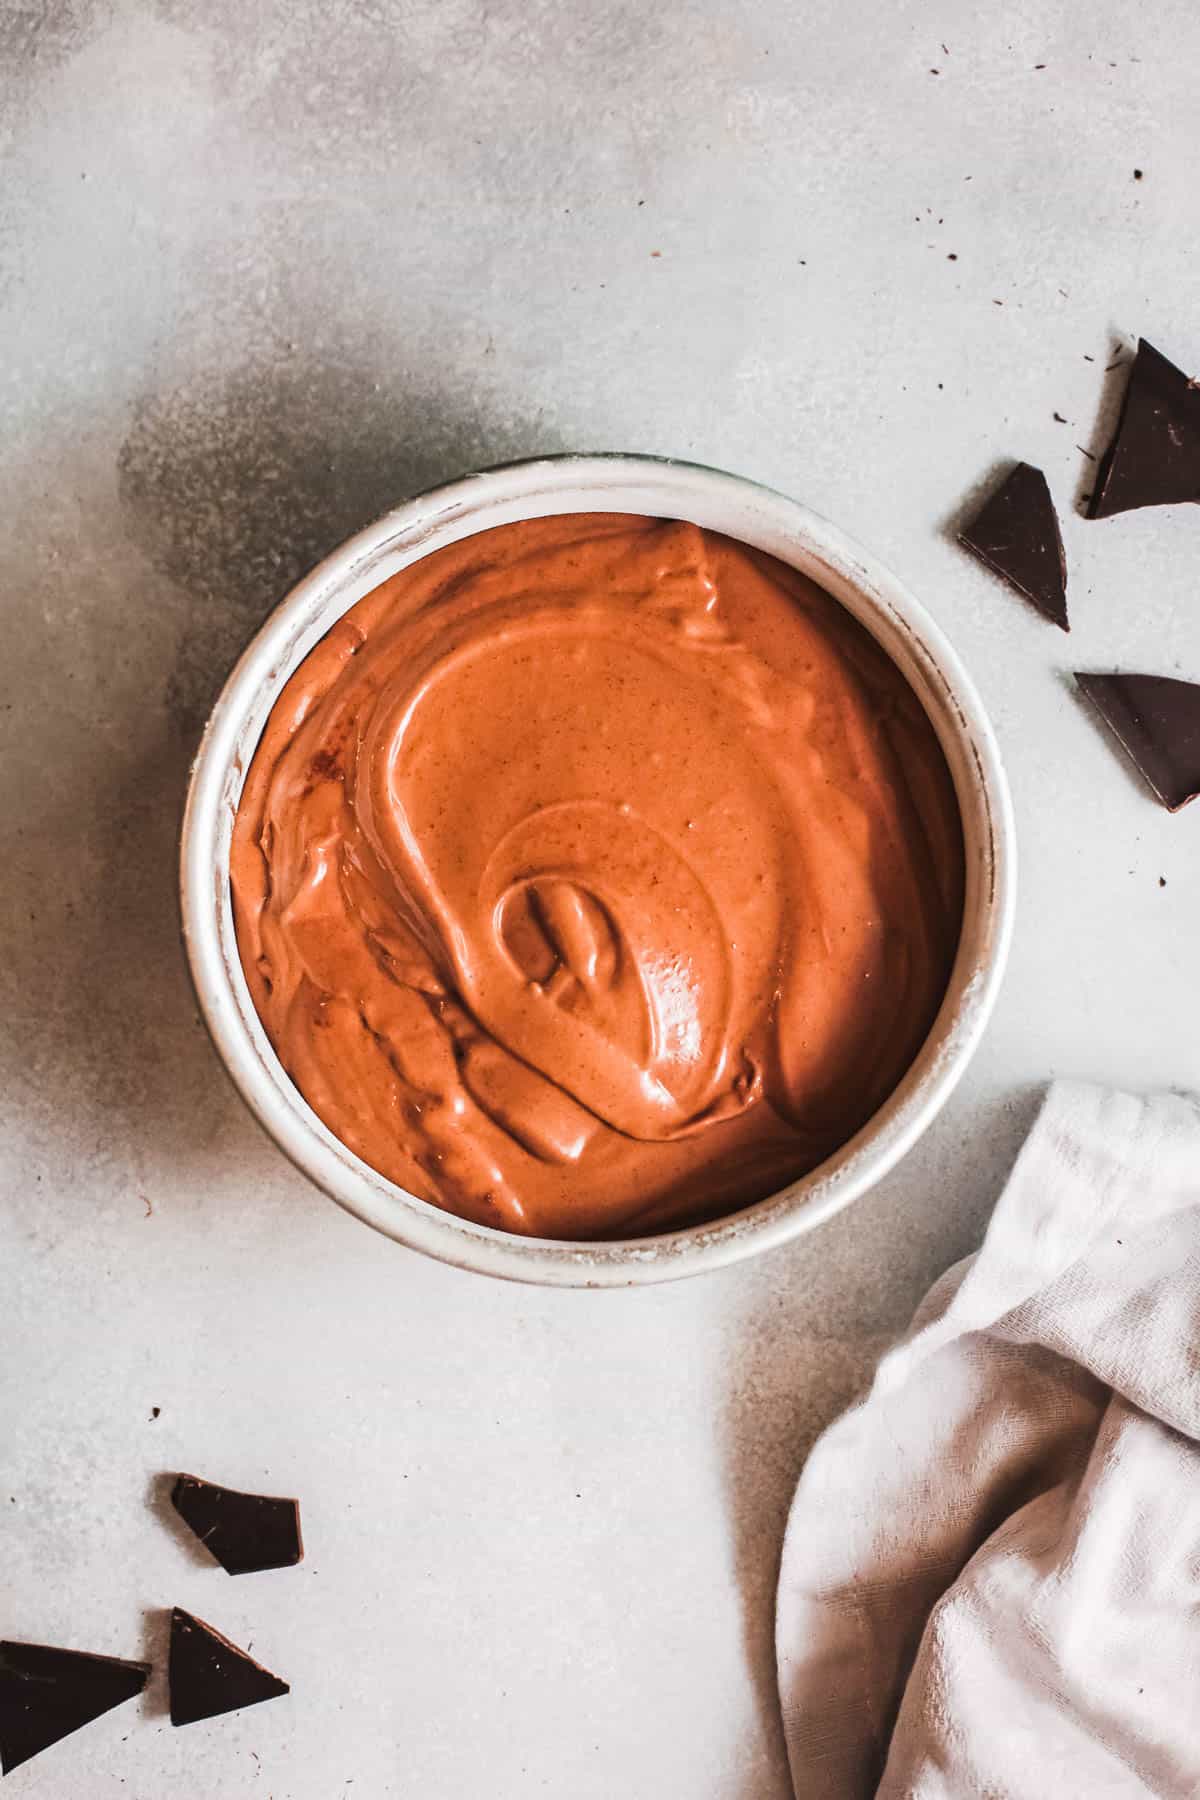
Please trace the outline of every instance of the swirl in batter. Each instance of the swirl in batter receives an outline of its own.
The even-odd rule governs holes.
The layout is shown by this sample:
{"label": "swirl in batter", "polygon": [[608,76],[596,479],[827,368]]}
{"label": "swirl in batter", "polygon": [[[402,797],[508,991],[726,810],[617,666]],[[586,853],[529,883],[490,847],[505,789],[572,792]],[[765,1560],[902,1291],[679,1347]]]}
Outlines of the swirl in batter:
{"label": "swirl in batter", "polygon": [[716,1216],[761,1198],[817,1164],[861,1126],[903,1075],[928,1031],[945,989],[961,923],[963,849],[953,786],[930,724],[910,688],[866,632],[827,594],[775,560],[689,524],[616,515],[566,515],[482,532],[417,562],[357,603],[296,670],[272,713],[247,778],[234,830],[231,873],[239,948],[254,1003],[285,1068],[315,1112],[360,1158],[406,1189],[464,1217],[515,1232],[571,1240],[646,1233]]}

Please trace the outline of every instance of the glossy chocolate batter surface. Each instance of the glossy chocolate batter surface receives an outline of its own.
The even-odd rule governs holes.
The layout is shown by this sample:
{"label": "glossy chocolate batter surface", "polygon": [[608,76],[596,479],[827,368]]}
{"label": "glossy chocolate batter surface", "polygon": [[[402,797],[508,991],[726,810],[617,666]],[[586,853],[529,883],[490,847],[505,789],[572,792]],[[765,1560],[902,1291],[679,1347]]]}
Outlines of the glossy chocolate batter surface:
{"label": "glossy chocolate batter surface", "polygon": [[616,515],[567,515],[483,532],[414,564],[356,604],[298,668],[273,711],[247,778],[234,831],[231,874],[239,947],[254,1002],[284,1066],[318,1116],[362,1159],[405,1188],[465,1217],[516,1232],[566,1239],[642,1234],[734,1211],[812,1168],[864,1123],[905,1072],[937,1013],[957,944],[962,908],[962,837],[950,777],[925,713],[894,666],[835,600],[775,560],[689,524]]}

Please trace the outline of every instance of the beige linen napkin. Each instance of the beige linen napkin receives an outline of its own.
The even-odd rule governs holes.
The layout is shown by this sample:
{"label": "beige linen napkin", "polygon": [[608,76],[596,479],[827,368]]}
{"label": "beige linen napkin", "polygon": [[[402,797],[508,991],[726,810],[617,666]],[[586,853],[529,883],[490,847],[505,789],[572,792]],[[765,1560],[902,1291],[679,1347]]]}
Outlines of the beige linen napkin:
{"label": "beige linen napkin", "polygon": [[998,1203],[980,1252],[943,1275],[918,1310],[907,1336],[882,1360],[867,1398],[828,1429],[809,1457],[795,1497],[784,1546],[777,1612],[778,1681],[797,1800],[952,1800],[1105,1800],[1109,1796],[1200,1797],[1200,1107],[1179,1096],[1140,1099],[1078,1084],[1056,1083]]}

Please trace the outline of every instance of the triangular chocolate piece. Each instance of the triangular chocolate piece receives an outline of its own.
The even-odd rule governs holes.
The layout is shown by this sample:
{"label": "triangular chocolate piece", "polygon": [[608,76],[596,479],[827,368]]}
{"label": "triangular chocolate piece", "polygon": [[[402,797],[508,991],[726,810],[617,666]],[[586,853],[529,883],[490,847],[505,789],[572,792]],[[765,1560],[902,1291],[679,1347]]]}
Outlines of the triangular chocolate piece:
{"label": "triangular chocolate piece", "polygon": [[1058,521],[1044,473],[1025,462],[1018,463],[969,526],[959,533],[959,542],[1020,592],[1046,617],[1065,631],[1069,630],[1066,599],[1067,569]]}
{"label": "triangular chocolate piece", "polygon": [[1175,812],[1200,794],[1200,684],[1150,675],[1098,674],[1076,673],[1078,686],[1101,715],[1164,806]]}
{"label": "triangular chocolate piece", "polygon": [[0,1643],[0,1770],[6,1774],[65,1737],[142,1691],[150,1674],[150,1665],[60,1648],[5,1641]]}
{"label": "triangular chocolate piece", "polygon": [[1200,381],[1192,380],[1146,341],[1140,339],[1124,396],[1115,436],[1101,463],[1089,510],[1090,518],[1102,518],[1141,507],[1200,501]]}
{"label": "triangular chocolate piece", "polygon": [[209,1625],[177,1606],[172,1612],[169,1663],[170,1715],[173,1726],[179,1726],[263,1702],[290,1692],[289,1685],[261,1666]]}
{"label": "triangular chocolate piece", "polygon": [[294,1566],[303,1558],[298,1503],[293,1499],[243,1493],[182,1473],[177,1479],[171,1493],[171,1503],[189,1527],[228,1573],[237,1574]]}

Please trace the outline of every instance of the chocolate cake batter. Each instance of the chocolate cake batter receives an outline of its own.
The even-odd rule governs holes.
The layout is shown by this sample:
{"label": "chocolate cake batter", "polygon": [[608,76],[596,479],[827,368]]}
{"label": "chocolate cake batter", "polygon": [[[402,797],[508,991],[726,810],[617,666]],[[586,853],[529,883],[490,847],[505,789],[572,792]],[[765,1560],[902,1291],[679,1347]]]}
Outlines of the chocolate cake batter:
{"label": "chocolate cake batter", "polygon": [[362,1159],[411,1192],[470,1219],[511,1231],[564,1239],[637,1235],[719,1215],[761,1198],[817,1164],[861,1126],[903,1075],[931,1025],[946,986],[961,921],[963,857],[953,786],[930,724],[907,684],[862,628],[829,596],[779,562],[687,523],[577,513],[477,534],[412,565],[354,606],[297,669],[272,712],[245,785],[234,831],[231,872],[239,948],[254,1002],[284,1066],[318,1116]]}

